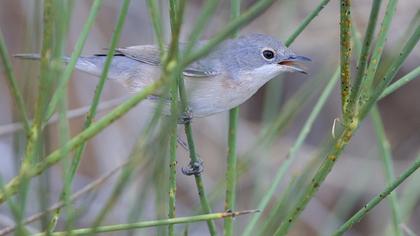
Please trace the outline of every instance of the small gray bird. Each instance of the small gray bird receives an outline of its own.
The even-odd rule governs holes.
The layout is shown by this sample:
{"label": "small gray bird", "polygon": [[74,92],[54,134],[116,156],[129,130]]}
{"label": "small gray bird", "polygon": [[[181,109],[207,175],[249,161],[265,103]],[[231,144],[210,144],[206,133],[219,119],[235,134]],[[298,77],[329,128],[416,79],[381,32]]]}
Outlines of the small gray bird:
{"label": "small gray bird", "polygon": [[[285,72],[295,72],[306,73],[298,63],[311,60],[306,57],[297,55],[273,37],[262,34],[251,34],[234,39],[227,40],[222,43],[207,56],[188,65],[183,72],[190,110],[189,118],[198,117],[203,117],[228,110],[241,104],[251,97],[257,90],[270,80]],[[153,45],[142,45],[116,49],[117,53],[113,58],[108,77],[123,84],[129,91],[133,92],[141,90],[160,78],[160,52],[158,47]],[[106,53],[97,55],[80,57],[76,65],[77,69],[96,76],[100,76],[106,59]],[[40,59],[38,54],[18,54],[17,57],[28,59]],[[195,48],[203,46],[206,42],[200,41]],[[180,45],[181,53],[185,48],[185,44]],[[66,62],[70,58],[65,58]]]}

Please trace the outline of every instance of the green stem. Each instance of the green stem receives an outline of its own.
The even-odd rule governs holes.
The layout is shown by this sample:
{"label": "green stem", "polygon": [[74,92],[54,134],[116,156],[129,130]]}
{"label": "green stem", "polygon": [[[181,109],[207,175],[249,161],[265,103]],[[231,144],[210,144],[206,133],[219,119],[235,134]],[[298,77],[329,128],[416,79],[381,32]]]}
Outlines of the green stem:
{"label": "green stem", "polygon": [[[239,107],[234,107],[229,112],[229,117],[228,140],[227,167],[226,174],[226,189],[225,204],[224,208],[226,212],[234,211],[236,204],[236,191],[237,169],[237,156],[236,152],[237,140],[237,131],[239,112]],[[241,0],[231,0],[231,12],[230,19],[233,20],[239,17],[240,13]],[[226,218],[224,221],[224,235],[228,236],[232,236],[234,231],[233,218]],[[235,38],[238,33],[237,30],[234,34]]]}
{"label": "green stem", "polygon": [[[200,174],[194,175],[197,189],[203,213],[210,213],[211,209],[205,192],[203,181]],[[189,150],[190,163],[191,165],[199,161],[196,153],[195,148],[194,140],[192,132],[192,127],[190,122],[186,122],[184,126],[184,130],[187,137],[188,146]],[[181,104],[181,108],[182,112],[188,112],[188,101],[187,94],[183,78],[181,76],[178,82],[179,88],[179,95]],[[208,219],[207,223],[210,235],[216,235],[216,227],[213,221],[209,220]],[[179,68],[185,68],[182,64]]]}
{"label": "green stem", "polygon": [[404,171],[402,175],[395,180],[386,188],[382,192],[377,195],[355,214],[347,221],[335,231],[333,235],[337,236],[341,235],[349,229],[356,223],[360,221],[364,216],[384,199],[395,189],[403,182],[415,172],[420,166],[420,158],[417,159],[409,168]]}
{"label": "green stem", "polygon": [[[36,101],[34,119],[28,135],[28,141],[26,146],[23,160],[20,168],[19,175],[23,173],[31,170],[36,154],[40,149],[40,145],[39,138],[42,134],[42,120],[44,113],[45,105],[47,102],[47,95],[51,86],[50,85],[50,79],[52,74],[51,65],[51,60],[54,54],[53,46],[54,40],[53,42],[54,34],[53,36],[54,26],[54,0],[47,0],[44,2],[43,23],[43,31],[42,46],[40,60],[40,79],[38,85],[38,92]],[[30,181],[29,177],[21,179],[23,183],[20,187],[21,193],[21,211],[25,213],[27,191],[29,187],[28,185]]]}
{"label": "green stem", "polygon": [[49,78],[50,76],[50,63],[52,55],[53,39],[53,15],[54,9],[52,0],[47,0],[44,2],[43,29],[43,38],[41,54],[40,59],[40,78],[38,88],[38,96],[36,102],[36,106],[33,123],[29,134],[29,139],[26,148],[22,166],[20,171],[24,171],[24,169],[29,168],[33,159],[33,155],[35,154],[35,146],[38,141],[39,136],[42,129],[42,117],[44,113],[45,104],[47,100]]}
{"label": "green stem", "polygon": [[398,71],[402,65],[405,60],[417,44],[420,38],[420,24],[418,24],[413,34],[409,38],[407,42],[402,49],[398,55],[394,60],[377,86],[372,95],[363,107],[358,115],[362,118],[366,116],[370,109],[377,101],[391,81],[394,79]]}
{"label": "green stem", "polygon": [[152,0],[147,0],[147,4],[149,9],[149,13],[152,20],[153,27],[156,38],[158,42],[158,45],[161,51],[162,52],[163,52],[164,46],[163,34],[162,33],[161,18],[159,8],[157,4],[158,4],[158,1]]}
{"label": "green stem", "polygon": [[394,15],[396,11],[396,7],[398,0],[389,0],[386,9],[384,18],[382,22],[378,37],[376,41],[370,61],[370,63],[367,69],[366,74],[362,80],[360,85],[367,91],[362,91],[364,94],[361,95],[366,95],[369,91],[373,82],[378,66],[380,62],[389,31],[392,20]]}
{"label": "green stem", "polygon": [[66,86],[71,77],[72,73],[73,72],[78,59],[80,55],[90,31],[94,23],[96,16],[98,13],[103,0],[95,0],[92,6],[87,20],[83,27],[82,31],[77,41],[69,62],[64,71],[62,75],[59,79],[58,85],[56,90],[52,96],[50,103],[48,105],[46,113],[45,120],[49,120],[53,114],[57,105],[59,98]]}
{"label": "green stem", "polygon": [[[177,160],[176,162],[177,154],[177,118],[179,113],[178,110],[178,94],[179,82],[182,78],[181,73],[177,66],[179,63],[179,37],[183,18],[183,14],[185,3],[185,1],[169,0],[169,10],[172,35],[170,49],[167,56],[167,60],[165,61],[164,74],[170,75],[172,74],[171,78],[172,84],[170,91],[171,95],[171,111],[173,124],[171,128],[170,147],[170,157],[169,190],[169,207],[168,218],[176,218],[176,168]],[[172,224],[168,226],[168,235],[173,236],[174,234],[174,227]],[[172,63],[171,67],[168,63]]]}
{"label": "green stem", "polygon": [[[211,209],[205,192],[203,181],[201,177],[201,175],[195,175],[195,181],[199,196],[203,214],[204,213],[210,213]],[[192,163],[196,163],[199,161],[197,155],[195,151],[195,146],[193,138],[192,131],[191,123],[187,122],[184,127],[187,138],[187,140],[189,151],[190,162]],[[211,235],[216,235],[217,233],[215,223],[210,220],[206,222],[208,223],[207,224]],[[182,98],[182,94],[180,97]]]}
{"label": "green stem", "polygon": [[[228,143],[227,169],[226,172],[226,191],[225,204],[224,208],[226,212],[233,211],[236,206],[236,190],[237,168],[237,156],[236,151],[237,141],[237,128],[238,122],[239,108],[237,107],[230,110],[229,115]],[[224,222],[224,235],[233,235],[233,218],[226,218]]]}
{"label": "green stem", "polygon": [[27,135],[28,133],[29,135],[30,127],[30,122],[27,113],[26,108],[21,91],[20,91],[16,77],[13,71],[12,65],[9,56],[2,32],[0,30],[0,57],[3,63],[5,69],[6,77],[11,93],[14,98],[14,102],[15,101],[19,112],[22,119],[24,129]]}
{"label": "green stem", "polygon": [[352,114],[357,116],[357,112],[359,103],[359,97],[360,97],[362,81],[365,75],[368,60],[369,52],[371,48],[372,41],[375,30],[379,12],[382,0],[373,0],[371,10],[369,18],[368,26],[366,29],[363,45],[359,58],[356,79],[353,88],[351,92],[349,103],[349,108]]}
{"label": "green stem", "polygon": [[[387,185],[391,185],[394,180],[395,182],[395,176],[390,145],[386,136],[382,120],[377,106],[375,105],[371,111],[371,116],[375,130],[378,142],[378,145],[380,149],[380,155],[382,156],[386,177]],[[398,236],[402,236],[403,232],[400,226],[401,222],[401,215],[400,208],[397,197],[396,193],[392,192],[390,195],[389,203],[392,210],[391,213],[394,235]]]}
{"label": "green stem", "polygon": [[349,112],[348,107],[351,88],[351,76],[350,67],[352,50],[351,43],[351,0],[340,0],[340,51],[341,73],[341,88],[342,110],[342,114],[345,120],[348,120],[349,116]]}
{"label": "green stem", "polygon": [[380,96],[379,99],[381,99],[387,96],[397,90],[401,87],[405,85],[411,81],[417,78],[420,78],[420,66],[419,66],[413,70],[395,82],[388,86]]}
{"label": "green stem", "polygon": [[[135,223],[114,225],[104,226],[97,227],[96,229],[90,228],[86,228],[73,230],[65,232],[57,232],[50,234],[54,236],[69,235],[89,235],[93,233],[93,232],[98,233],[114,232],[119,231],[144,228],[162,226],[172,224],[185,224],[203,221],[207,221],[211,220],[224,218],[229,217],[234,217],[246,214],[249,214],[259,212],[256,210],[251,210],[249,211],[229,212],[206,214],[186,217],[182,217],[167,219],[160,220],[146,221]],[[41,236],[48,235],[45,233],[40,233],[35,236]]]}
{"label": "green stem", "polygon": [[[295,142],[287,154],[287,158],[278,169],[269,188],[264,195],[257,208],[263,212],[264,212],[271,198],[273,197],[278,186],[281,182],[286,172],[297,157],[297,153],[303,144],[304,140],[308,135],[316,119],[320,113],[327,100],[333,89],[339,77],[339,70],[337,70],[326,86],[315,105],[303,127],[300,132]],[[252,231],[256,225],[259,219],[259,216],[253,216],[250,222],[245,229],[243,235],[246,236],[251,235]]]}

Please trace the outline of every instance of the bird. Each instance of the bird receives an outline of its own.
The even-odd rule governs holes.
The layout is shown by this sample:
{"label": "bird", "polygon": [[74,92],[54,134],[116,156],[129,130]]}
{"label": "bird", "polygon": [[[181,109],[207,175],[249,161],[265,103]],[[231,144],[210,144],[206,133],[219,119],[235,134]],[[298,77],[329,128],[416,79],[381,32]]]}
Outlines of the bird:
{"label": "bird", "polygon": [[[293,72],[306,73],[301,63],[311,61],[308,57],[298,55],[273,36],[257,33],[253,33],[234,38],[225,40],[206,56],[189,64],[182,72],[188,99],[188,111],[187,120],[197,117],[205,117],[231,109],[245,102],[267,82],[286,72]],[[130,92],[140,91],[160,78],[161,72],[160,48],[155,45],[139,45],[120,48],[117,48],[112,61],[108,75],[108,80],[120,82]],[[97,54],[90,56],[82,56],[78,58],[75,69],[97,76],[101,75],[105,62],[107,54]],[[40,59],[39,54],[15,54],[16,57],[24,59]],[[207,41],[200,41],[194,46],[194,50],[204,46]],[[156,102],[156,97],[167,97],[167,95],[155,94],[149,99]],[[186,44],[181,42],[180,47],[181,55],[186,49]],[[63,62],[68,62],[71,58],[65,57]],[[171,113],[168,105],[166,111]]]}

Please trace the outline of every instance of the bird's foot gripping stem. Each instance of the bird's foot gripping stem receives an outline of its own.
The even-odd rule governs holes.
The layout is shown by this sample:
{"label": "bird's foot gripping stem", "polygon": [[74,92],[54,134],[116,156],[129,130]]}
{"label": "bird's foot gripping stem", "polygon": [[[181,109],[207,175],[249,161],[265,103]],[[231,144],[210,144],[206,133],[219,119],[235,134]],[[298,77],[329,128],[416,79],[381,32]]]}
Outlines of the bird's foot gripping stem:
{"label": "bird's foot gripping stem", "polygon": [[190,107],[187,107],[185,111],[181,113],[178,119],[178,124],[185,124],[190,123],[193,117],[193,113]]}
{"label": "bird's foot gripping stem", "polygon": [[194,162],[191,161],[188,165],[187,167],[183,167],[181,170],[183,174],[189,176],[193,175],[198,176],[202,173],[204,169],[203,165],[203,161],[200,159],[199,159]]}

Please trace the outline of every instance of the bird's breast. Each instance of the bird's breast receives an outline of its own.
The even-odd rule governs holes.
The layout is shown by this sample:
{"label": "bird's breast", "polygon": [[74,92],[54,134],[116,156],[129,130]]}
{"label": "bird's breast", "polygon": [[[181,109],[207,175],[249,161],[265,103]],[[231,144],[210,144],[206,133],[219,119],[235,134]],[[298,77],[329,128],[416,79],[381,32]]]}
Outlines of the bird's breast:
{"label": "bird's breast", "polygon": [[[260,86],[254,83],[247,82],[250,78],[241,77],[233,79],[225,74],[207,78],[192,78],[186,77],[185,82],[189,98],[189,103],[194,117],[202,117],[228,110],[241,104],[244,102],[256,92]],[[250,75],[241,75],[245,77]]]}

